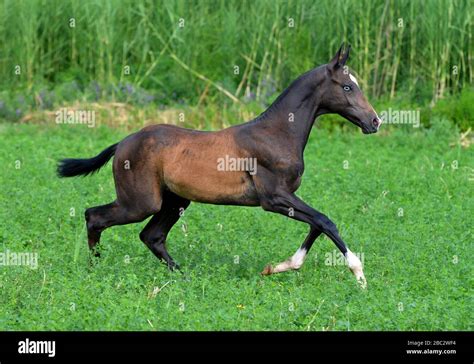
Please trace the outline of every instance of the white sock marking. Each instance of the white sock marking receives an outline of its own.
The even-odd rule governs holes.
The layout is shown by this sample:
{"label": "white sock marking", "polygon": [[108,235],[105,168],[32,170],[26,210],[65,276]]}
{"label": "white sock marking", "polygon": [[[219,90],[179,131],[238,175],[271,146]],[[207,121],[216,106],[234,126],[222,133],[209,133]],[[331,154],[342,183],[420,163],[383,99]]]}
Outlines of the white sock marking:
{"label": "white sock marking", "polygon": [[303,264],[307,252],[305,249],[299,248],[296,252],[291,258],[291,263],[293,268],[295,269],[299,269]]}
{"label": "white sock marking", "polygon": [[349,250],[348,249],[345,255],[348,265],[351,270],[359,268],[362,269],[362,264],[359,258]]}
{"label": "white sock marking", "polygon": [[359,258],[348,249],[345,255],[347,262],[349,267],[356,277],[357,280],[361,286],[364,290],[367,286],[366,280],[363,272],[362,265],[362,264]]}
{"label": "white sock marking", "polygon": [[291,257],[285,261],[278,264],[272,269],[272,273],[277,273],[286,271],[299,269],[303,264],[307,252],[305,249],[299,248],[292,257]]}

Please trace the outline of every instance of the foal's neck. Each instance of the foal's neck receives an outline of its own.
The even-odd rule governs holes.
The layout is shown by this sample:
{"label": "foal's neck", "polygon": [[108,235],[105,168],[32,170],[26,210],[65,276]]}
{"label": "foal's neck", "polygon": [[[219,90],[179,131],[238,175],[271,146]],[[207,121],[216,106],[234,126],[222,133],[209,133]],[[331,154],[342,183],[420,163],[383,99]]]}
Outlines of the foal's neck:
{"label": "foal's neck", "polygon": [[321,92],[320,84],[323,80],[324,74],[324,69],[319,67],[304,74],[292,83],[275,101],[271,106],[254,121],[259,126],[272,131],[273,138],[272,143],[275,143],[275,147],[281,148],[288,147],[298,154],[302,157],[312,127],[316,118],[326,112],[320,104]]}

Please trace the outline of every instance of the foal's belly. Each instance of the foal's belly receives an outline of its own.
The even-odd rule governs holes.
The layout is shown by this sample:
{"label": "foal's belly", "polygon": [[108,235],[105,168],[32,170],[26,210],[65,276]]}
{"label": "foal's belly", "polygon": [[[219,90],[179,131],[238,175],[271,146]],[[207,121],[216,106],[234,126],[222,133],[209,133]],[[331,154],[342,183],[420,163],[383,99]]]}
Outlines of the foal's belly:
{"label": "foal's belly", "polygon": [[192,174],[185,176],[178,175],[168,176],[165,180],[166,186],[173,192],[180,196],[190,200],[204,203],[219,204],[228,204],[250,206],[255,206],[259,205],[259,201],[251,181],[246,177],[242,175],[229,176],[207,175],[204,172],[199,174]]}
{"label": "foal's belly", "polygon": [[225,135],[214,135],[210,133],[191,137],[162,151],[162,169],[163,181],[168,189],[182,197],[199,202],[217,204],[229,204],[253,206],[259,205],[259,200],[253,184],[252,177],[257,171],[256,160],[244,155],[236,150],[232,137]]}

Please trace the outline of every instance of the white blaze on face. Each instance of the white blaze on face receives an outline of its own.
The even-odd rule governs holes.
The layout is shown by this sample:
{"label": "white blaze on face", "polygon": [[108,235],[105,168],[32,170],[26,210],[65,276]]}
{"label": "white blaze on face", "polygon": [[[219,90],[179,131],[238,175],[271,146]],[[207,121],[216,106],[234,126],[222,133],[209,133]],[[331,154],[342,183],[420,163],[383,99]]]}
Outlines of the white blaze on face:
{"label": "white blaze on face", "polygon": [[[353,82],[359,87],[360,87],[356,78],[351,74],[349,74],[349,76],[352,82]],[[373,108],[372,109],[376,116],[379,121],[379,124],[377,128],[379,128],[382,123],[382,121]]]}
{"label": "white blaze on face", "polygon": [[353,82],[359,87],[360,87],[356,78],[351,74],[349,74],[349,76],[352,82]]}

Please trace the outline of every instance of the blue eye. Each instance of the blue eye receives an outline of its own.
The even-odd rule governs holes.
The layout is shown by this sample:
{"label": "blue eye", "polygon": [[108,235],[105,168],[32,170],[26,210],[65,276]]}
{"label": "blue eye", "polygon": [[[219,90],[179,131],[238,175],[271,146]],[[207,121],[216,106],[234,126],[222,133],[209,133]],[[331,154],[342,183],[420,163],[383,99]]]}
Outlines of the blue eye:
{"label": "blue eye", "polygon": [[343,87],[344,91],[348,92],[352,90],[351,86],[347,85],[344,85]]}

